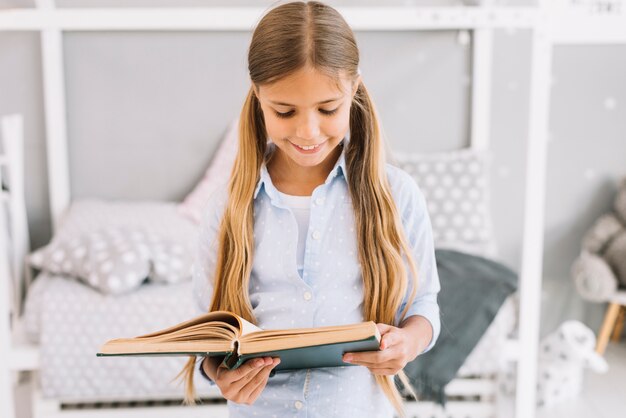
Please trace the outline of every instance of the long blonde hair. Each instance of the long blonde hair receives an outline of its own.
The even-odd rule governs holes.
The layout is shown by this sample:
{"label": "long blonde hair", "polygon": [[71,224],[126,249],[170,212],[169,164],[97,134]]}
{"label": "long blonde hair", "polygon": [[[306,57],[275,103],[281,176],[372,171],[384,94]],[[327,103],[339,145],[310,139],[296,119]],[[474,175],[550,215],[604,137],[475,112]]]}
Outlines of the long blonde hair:
{"label": "long blonde hair", "polygon": [[[376,111],[364,84],[359,83],[350,111],[350,138],[345,149],[349,191],[352,198],[359,249],[358,254],[364,285],[364,318],[378,323],[394,324],[396,314],[408,289],[412,292],[401,316],[403,319],[415,296],[417,285],[416,269],[386,177],[386,160]],[[353,32],[340,14],[330,6],[315,1],[286,3],[271,10],[260,20],[253,34],[248,54],[248,65],[251,81],[257,86],[272,83],[308,65],[338,80],[343,73],[353,80],[357,79],[359,53]],[[239,149],[229,181],[229,196],[218,234],[219,243],[213,295],[210,310],[227,310],[235,312],[250,322],[256,323],[249,297],[248,287],[251,273],[254,247],[253,226],[254,193],[266,152],[267,138],[264,120],[259,102],[251,86],[241,113],[239,129]],[[400,415],[404,416],[401,396],[391,376],[376,375],[375,379]],[[196,359],[192,356],[181,373],[186,383],[186,402],[194,402],[193,377]],[[415,396],[404,372],[400,372],[399,377],[408,391]],[[408,275],[405,260],[412,274]],[[408,283],[410,276],[414,283]]]}

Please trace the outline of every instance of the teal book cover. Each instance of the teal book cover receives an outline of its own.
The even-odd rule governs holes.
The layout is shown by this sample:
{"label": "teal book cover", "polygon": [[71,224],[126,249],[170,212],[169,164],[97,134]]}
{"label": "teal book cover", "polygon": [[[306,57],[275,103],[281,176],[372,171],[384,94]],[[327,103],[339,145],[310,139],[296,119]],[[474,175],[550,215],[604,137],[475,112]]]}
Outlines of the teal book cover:
{"label": "teal book cover", "polygon": [[230,369],[235,369],[251,358],[264,357],[279,357],[281,361],[273,370],[277,372],[290,370],[325,367],[350,366],[355,364],[346,363],[342,361],[343,354],[349,352],[378,351],[380,346],[379,338],[373,337],[358,341],[352,341],[330,344],[318,345],[289,349],[268,351],[251,354],[237,355],[235,352],[227,354],[224,360],[224,365]]}

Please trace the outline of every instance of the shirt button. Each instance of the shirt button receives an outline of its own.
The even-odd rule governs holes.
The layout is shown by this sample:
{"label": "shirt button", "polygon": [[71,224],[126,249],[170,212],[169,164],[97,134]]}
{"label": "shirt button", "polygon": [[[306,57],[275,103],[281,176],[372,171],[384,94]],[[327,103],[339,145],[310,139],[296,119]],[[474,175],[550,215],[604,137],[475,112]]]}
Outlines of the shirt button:
{"label": "shirt button", "polygon": [[324,198],[316,198],[315,203],[318,205],[322,205],[324,202]]}
{"label": "shirt button", "polygon": [[303,405],[303,403],[299,401],[296,401],[295,404],[295,408],[299,410],[302,409]]}
{"label": "shirt button", "polygon": [[311,301],[312,295],[309,291],[305,292],[303,296],[305,300],[309,301],[310,299]]}
{"label": "shirt button", "polygon": [[314,231],[312,235],[312,236],[315,240],[319,240],[321,236],[321,233],[318,231]]}

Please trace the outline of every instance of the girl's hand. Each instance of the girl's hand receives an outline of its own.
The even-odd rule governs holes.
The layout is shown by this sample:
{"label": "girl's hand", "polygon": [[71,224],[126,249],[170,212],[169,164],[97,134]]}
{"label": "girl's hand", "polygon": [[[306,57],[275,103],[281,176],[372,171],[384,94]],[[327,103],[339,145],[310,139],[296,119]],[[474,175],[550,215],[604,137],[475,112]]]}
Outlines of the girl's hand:
{"label": "girl's hand", "polygon": [[377,326],[381,334],[381,338],[380,351],[345,353],[343,357],[343,362],[365,366],[374,374],[379,375],[394,375],[401,371],[408,362],[416,358],[419,352],[420,346],[419,339],[409,329],[405,329],[392,326],[386,324],[378,323]]}
{"label": "girl's hand", "polygon": [[208,375],[217,385],[220,389],[222,396],[226,399],[238,403],[250,405],[254,403],[265,387],[270,373],[273,368],[280,363],[280,358],[265,357],[248,360],[237,369],[231,370],[220,364],[222,359],[213,357],[215,358],[207,358],[203,366]]}

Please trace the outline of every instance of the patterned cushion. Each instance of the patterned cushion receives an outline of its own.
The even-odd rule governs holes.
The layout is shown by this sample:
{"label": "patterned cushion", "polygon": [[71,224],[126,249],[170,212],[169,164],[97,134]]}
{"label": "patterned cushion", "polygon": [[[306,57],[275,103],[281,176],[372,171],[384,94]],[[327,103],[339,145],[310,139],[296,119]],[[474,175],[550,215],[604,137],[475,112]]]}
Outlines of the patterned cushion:
{"label": "patterned cushion", "polygon": [[180,213],[184,215],[196,223],[200,223],[203,206],[206,201],[213,192],[219,186],[228,178],[236,156],[238,145],[238,120],[234,120],[231,124],[203,177],[190,194],[186,196],[183,202],[179,206]]}
{"label": "patterned cushion", "polygon": [[148,275],[150,268],[147,251],[141,243],[127,238],[130,234],[126,231],[118,229],[106,229],[97,231],[69,240],[60,240],[42,250],[31,255],[30,260],[32,265],[39,269],[48,271],[52,273],[73,276],[79,278],[104,293],[119,294],[135,289]]}
{"label": "patterned cushion", "polygon": [[94,201],[80,201],[73,204],[51,244],[30,254],[29,261],[34,267],[48,272],[77,278],[106,294],[121,294],[135,289],[146,279],[163,283],[176,283],[190,278],[196,227],[176,213],[174,203],[129,203]]}
{"label": "patterned cushion", "polygon": [[396,165],[411,175],[417,182],[426,199],[432,223],[435,244],[439,248],[450,248],[481,255],[494,256],[495,248],[490,211],[489,180],[489,154],[468,149],[443,153],[425,154],[395,154]]}

